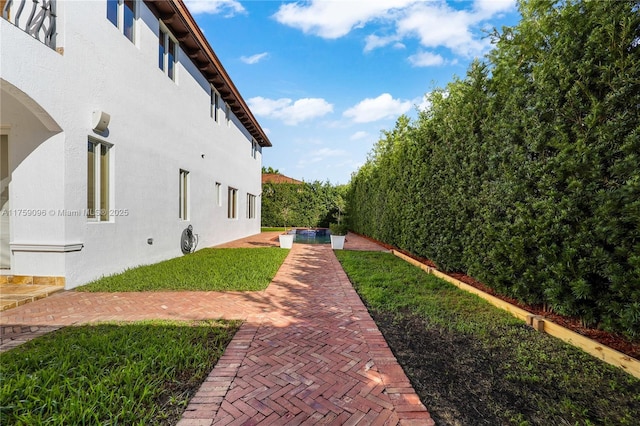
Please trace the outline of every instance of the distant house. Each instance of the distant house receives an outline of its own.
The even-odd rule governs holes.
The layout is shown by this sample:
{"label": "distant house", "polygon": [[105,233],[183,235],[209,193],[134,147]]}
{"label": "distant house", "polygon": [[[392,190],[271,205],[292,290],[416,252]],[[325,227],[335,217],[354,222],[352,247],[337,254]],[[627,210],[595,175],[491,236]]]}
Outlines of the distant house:
{"label": "distant house", "polygon": [[[72,288],[109,273],[182,255],[184,232],[189,225],[198,237],[197,249],[260,233],[262,149],[271,144],[182,0],[96,0],[92,1],[2,0],[0,26],[0,103],[0,204],[1,212],[0,266],[2,274],[55,277],[65,281],[66,288]],[[195,249],[192,239],[187,249]]]}
{"label": "distant house", "polygon": [[288,177],[278,173],[263,173],[262,176],[262,184],[268,183],[279,184],[285,183],[292,184],[303,184],[304,182]]}

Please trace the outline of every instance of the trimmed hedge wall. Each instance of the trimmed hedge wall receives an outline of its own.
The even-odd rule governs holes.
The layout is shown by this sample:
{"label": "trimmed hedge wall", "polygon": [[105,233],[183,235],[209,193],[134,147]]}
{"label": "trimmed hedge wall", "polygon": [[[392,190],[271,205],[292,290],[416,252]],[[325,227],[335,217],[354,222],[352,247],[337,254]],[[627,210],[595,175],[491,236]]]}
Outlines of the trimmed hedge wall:
{"label": "trimmed hedge wall", "polygon": [[263,183],[262,188],[262,204],[261,225],[268,227],[323,227],[328,228],[330,223],[337,222],[344,212],[344,194],[346,189],[344,185],[334,186],[328,182],[322,183],[318,181],[309,183],[305,181],[301,184],[285,183]]}
{"label": "trimmed hedge wall", "polygon": [[445,88],[430,93],[431,108],[414,122],[401,116],[393,130],[385,132],[365,164],[352,178],[346,200],[351,229],[431,259],[445,270],[466,272],[502,293],[533,304],[541,304],[558,313],[582,318],[583,324],[621,332],[633,338],[640,338],[640,9],[636,1],[565,1],[525,1],[520,4],[522,19],[518,25],[492,34],[496,47],[483,61],[473,62],[464,79],[456,79]]}

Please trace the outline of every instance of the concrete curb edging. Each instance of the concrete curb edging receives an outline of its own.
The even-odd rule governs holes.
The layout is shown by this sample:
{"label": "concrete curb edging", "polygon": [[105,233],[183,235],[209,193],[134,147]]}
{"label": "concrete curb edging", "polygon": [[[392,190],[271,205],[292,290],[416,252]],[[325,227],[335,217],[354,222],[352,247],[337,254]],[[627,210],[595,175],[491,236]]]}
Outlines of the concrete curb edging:
{"label": "concrete curb edging", "polygon": [[391,250],[394,255],[422,269],[426,272],[444,280],[463,290],[474,294],[486,300],[493,305],[507,311],[516,317],[524,321],[538,331],[544,332],[563,341],[581,349],[589,354],[634,376],[640,379],[640,361],[591,339],[572,331],[538,315],[533,314],[458,280],[395,250]]}

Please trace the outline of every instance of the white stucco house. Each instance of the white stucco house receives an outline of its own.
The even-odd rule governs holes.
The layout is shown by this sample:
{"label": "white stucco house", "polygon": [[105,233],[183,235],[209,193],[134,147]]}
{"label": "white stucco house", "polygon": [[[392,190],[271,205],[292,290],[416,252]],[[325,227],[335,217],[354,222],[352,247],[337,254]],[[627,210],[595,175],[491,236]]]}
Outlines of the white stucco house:
{"label": "white stucco house", "polygon": [[260,233],[261,150],[271,144],[182,0],[94,0],[90,1],[36,0],[0,0],[0,127],[1,213],[0,268],[3,275],[53,277],[69,289],[99,277],[133,267],[183,255],[182,235],[189,225],[198,238],[197,249]]}

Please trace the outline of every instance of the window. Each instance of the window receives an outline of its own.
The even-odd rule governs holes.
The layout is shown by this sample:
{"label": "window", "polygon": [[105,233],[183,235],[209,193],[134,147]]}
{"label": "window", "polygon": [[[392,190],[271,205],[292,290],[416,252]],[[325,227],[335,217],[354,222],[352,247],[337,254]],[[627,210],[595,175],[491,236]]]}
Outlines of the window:
{"label": "window", "polygon": [[256,140],[254,139],[252,139],[251,144],[251,157],[255,159],[257,158],[258,146],[258,144]]}
{"label": "window", "polygon": [[135,14],[135,0],[107,0],[107,19],[115,26],[132,42],[134,42]]}
{"label": "window", "polygon": [[219,95],[218,93],[212,85],[211,87],[211,116],[217,123],[219,119]]}
{"label": "window", "polygon": [[182,220],[189,220],[189,172],[181,169],[179,176],[179,218]]}
{"label": "window", "polygon": [[237,217],[237,189],[236,189],[229,187],[228,190],[228,218],[231,219],[236,219]]}
{"label": "window", "polygon": [[89,138],[88,145],[87,168],[87,219],[94,221],[110,221],[109,211],[110,207],[109,203],[110,197],[110,160],[109,162],[110,145]]}
{"label": "window", "polygon": [[118,27],[118,17],[119,1],[117,0],[107,0],[107,17],[110,22],[117,27]]}
{"label": "window", "polygon": [[256,196],[251,194],[247,194],[247,218],[250,219],[254,219],[256,216]]}
{"label": "window", "polygon": [[216,203],[218,206],[222,206],[222,187],[221,183],[217,182],[215,183]]}
{"label": "window", "polygon": [[177,42],[161,22],[160,24],[159,33],[159,45],[158,64],[160,69],[171,79],[175,81],[175,67],[177,55]]}
{"label": "window", "polygon": [[227,126],[230,126],[230,113],[231,115],[230,107],[226,102],[225,104],[225,117]]}

